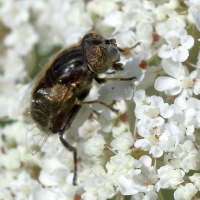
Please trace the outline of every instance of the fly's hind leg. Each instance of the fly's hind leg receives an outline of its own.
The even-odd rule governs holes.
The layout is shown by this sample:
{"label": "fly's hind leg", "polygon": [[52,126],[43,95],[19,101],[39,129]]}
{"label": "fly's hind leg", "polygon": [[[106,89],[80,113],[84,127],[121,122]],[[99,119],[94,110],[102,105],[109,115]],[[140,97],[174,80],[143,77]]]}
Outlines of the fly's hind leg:
{"label": "fly's hind leg", "polygon": [[74,172],[73,181],[73,185],[77,185],[77,149],[69,144],[68,143],[63,137],[63,136],[65,132],[65,130],[69,129],[72,123],[81,107],[80,105],[75,105],[71,110],[69,114],[68,114],[64,124],[63,125],[63,126],[59,132],[59,138],[61,142],[64,146],[66,148],[70,151],[73,152],[74,166]]}
{"label": "fly's hind leg", "polygon": [[63,137],[63,133],[59,133],[59,136],[60,140],[64,146],[66,148],[70,151],[73,152],[74,164],[74,172],[73,181],[73,185],[77,185],[76,181],[77,179],[77,149],[74,147],[68,144],[68,143]]}

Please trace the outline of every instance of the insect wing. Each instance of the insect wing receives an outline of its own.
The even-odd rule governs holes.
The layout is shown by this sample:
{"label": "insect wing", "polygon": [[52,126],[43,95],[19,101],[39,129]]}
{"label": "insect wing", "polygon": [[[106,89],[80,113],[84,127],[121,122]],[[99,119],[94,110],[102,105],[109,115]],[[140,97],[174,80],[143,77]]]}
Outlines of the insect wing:
{"label": "insect wing", "polygon": [[[33,155],[37,153],[43,146],[47,140],[50,135],[52,135],[51,127],[52,127],[54,122],[59,114],[59,113],[63,113],[64,109],[65,109],[69,99],[72,97],[72,87],[70,86],[68,87],[64,85],[58,85],[52,88],[40,88],[40,92],[44,93],[42,94],[44,98],[40,99],[38,99],[38,103],[41,104],[40,108],[48,107],[48,109],[43,109],[39,110],[30,105],[36,100],[31,99],[30,103],[29,108],[26,113],[27,117],[26,118],[26,144],[28,152],[32,154]],[[39,121],[33,120],[33,114],[37,120],[38,114],[36,113],[40,113],[42,116],[46,117],[47,126],[41,126]],[[68,111],[74,105],[73,101],[69,106],[68,104]],[[52,106],[45,106],[47,105],[51,105],[50,103],[52,100]],[[38,120],[41,120],[41,118],[38,118]],[[67,116],[67,111],[66,114]]]}
{"label": "insect wing", "polygon": [[28,113],[31,101],[32,96],[32,92],[35,87],[39,81],[44,75],[44,71],[43,70],[38,73],[27,87],[27,88],[20,103],[20,104],[21,113],[25,113],[24,114]]}

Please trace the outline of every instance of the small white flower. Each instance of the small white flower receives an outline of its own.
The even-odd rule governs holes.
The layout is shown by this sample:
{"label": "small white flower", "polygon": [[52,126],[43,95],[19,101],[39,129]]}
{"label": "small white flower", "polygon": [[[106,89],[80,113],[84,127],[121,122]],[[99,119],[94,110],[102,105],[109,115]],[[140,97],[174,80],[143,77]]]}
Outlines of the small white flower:
{"label": "small white flower", "polygon": [[0,197],[1,199],[12,200],[13,199],[13,195],[11,193],[10,189],[0,186],[0,192],[1,190]]}
{"label": "small white flower", "polygon": [[29,2],[27,1],[20,1],[10,0],[6,0],[1,7],[0,12],[0,17],[2,21],[5,25],[6,26],[10,28],[13,28],[22,24],[28,22],[29,18]]}
{"label": "small white flower", "polygon": [[169,3],[165,3],[164,5],[169,8],[169,9],[174,10],[180,6],[180,2],[177,0],[170,0]]}
{"label": "small white flower", "polygon": [[[56,157],[50,157],[46,155],[44,159],[40,162],[41,169],[39,177],[40,182],[45,185],[50,186],[57,186],[61,184],[66,183],[66,179],[69,175],[70,178],[69,170],[68,166],[67,166],[60,162],[60,160]],[[70,181],[70,185],[72,181],[72,176]]]}
{"label": "small white flower", "polygon": [[200,70],[198,69],[194,71],[190,74],[187,68],[179,62],[175,62],[171,59],[163,59],[162,64],[164,71],[169,75],[173,77],[161,76],[156,79],[156,80],[154,85],[155,89],[161,92],[164,91],[166,95],[172,95],[170,96],[176,95],[183,91],[184,92],[185,90],[188,94],[193,92],[197,95],[199,94],[200,90]]}
{"label": "small white flower", "polygon": [[144,105],[137,107],[136,106],[135,113],[136,117],[141,120],[148,120],[148,126],[152,127],[152,128],[160,126],[162,126],[165,120],[162,118],[170,118],[174,113],[174,112],[173,108],[166,103],[164,103],[163,99],[160,97],[155,96],[151,96],[149,105]]}
{"label": "small white flower", "polygon": [[0,166],[2,166],[6,168],[7,169],[13,170],[16,169],[20,168],[21,161],[20,158],[20,153],[16,148],[15,150],[14,148],[9,150],[5,153],[7,154],[1,154],[0,157]]}
{"label": "small white flower", "polygon": [[162,22],[158,22],[155,28],[156,30],[156,32],[159,36],[163,36],[168,30],[169,32],[169,29],[167,25],[166,21]]}
{"label": "small white flower", "polygon": [[169,9],[164,5],[160,5],[156,7],[153,11],[154,15],[155,15],[156,19],[158,22],[163,21],[167,18],[167,13]]}
{"label": "small white flower", "polygon": [[103,136],[100,134],[95,134],[97,135],[93,135],[92,138],[91,138],[86,142],[84,144],[84,149],[85,153],[91,156],[98,156],[103,154],[103,151],[105,146],[104,146],[106,143]]}
{"label": "small white flower", "polygon": [[198,191],[192,183],[188,183],[184,186],[180,185],[176,191],[174,192],[174,196],[175,200],[191,200],[192,198],[197,192]]}
{"label": "small white flower", "polygon": [[34,30],[34,28],[29,24],[24,24],[14,28],[11,33],[9,33],[6,37],[4,41],[4,44],[9,47],[13,47],[13,50],[19,55],[26,55],[31,51],[38,40],[38,36]]}
{"label": "small white flower", "polygon": [[175,148],[181,143],[185,141],[185,131],[184,131],[178,126],[173,125],[175,124],[166,124],[165,127],[165,129],[161,136],[159,138],[160,141],[159,144],[160,147],[163,151],[168,152],[174,151],[174,147]]}
{"label": "small white flower", "polygon": [[180,29],[168,31],[168,32],[163,36],[168,44],[167,45],[165,44],[160,48],[158,52],[158,56],[162,58],[169,58],[171,57],[173,61],[183,62],[184,61],[188,59],[189,53],[188,49],[190,49],[194,44],[194,39],[192,36],[188,35],[187,36],[187,32],[185,29],[179,28]]}
{"label": "small white flower", "polygon": [[112,135],[115,139],[116,138],[122,134],[123,133],[127,131],[128,131],[129,127],[129,125],[130,124],[126,123],[119,121],[116,126],[115,125],[112,129]]}
{"label": "small white flower", "polygon": [[111,15],[106,16],[106,18],[104,18],[103,23],[104,24],[108,26],[114,27],[115,28],[115,32],[122,31],[126,31],[130,29],[131,28],[135,27],[136,23],[134,20],[132,20],[128,19],[125,13],[120,11],[115,11],[110,14]]}
{"label": "small white flower", "polygon": [[126,155],[124,152],[120,151],[118,151],[118,154],[110,158],[110,163],[109,161],[106,165],[107,171],[108,169],[108,174],[112,174],[111,175],[119,172],[120,173],[124,175],[127,179],[131,179],[132,177],[141,173],[141,170],[137,168],[140,168],[142,164],[141,163],[141,162],[135,159],[130,155]]}
{"label": "small white flower", "polygon": [[126,132],[122,134],[115,139],[111,142],[111,146],[113,147],[113,150],[118,150],[123,151],[125,152],[129,150],[132,145],[133,147],[134,140],[131,132]]}
{"label": "small white flower", "polygon": [[115,176],[115,180],[118,186],[119,186],[120,192],[124,195],[133,195],[139,193],[137,192],[139,191],[134,188],[135,184],[133,180],[134,179],[128,179],[122,174],[116,174]]}
{"label": "small white flower", "polygon": [[[151,12],[150,12],[152,8],[153,4],[152,6],[153,3],[148,1],[149,4],[151,4],[149,8],[151,9],[146,8],[148,7],[148,4],[146,2],[134,1],[127,1],[126,3],[125,1],[124,11],[127,17],[130,21],[134,21],[138,23],[137,24],[149,23],[153,23],[154,22],[154,18]],[[145,3],[145,7],[144,5]]]}
{"label": "small white flower", "polygon": [[[136,107],[135,112],[137,118],[140,119],[137,124],[138,132],[138,134],[145,138],[144,139],[140,139],[135,142],[134,145],[137,148],[141,148],[146,151],[149,150],[149,154],[150,152],[154,157],[158,157],[162,156],[163,152],[163,150],[161,149],[159,137],[163,134],[165,118],[169,118],[173,116],[174,112],[173,106],[169,106],[166,102],[165,104],[163,100],[161,97],[154,96],[150,96],[147,105],[142,105],[138,107]],[[135,95],[138,95],[139,93],[143,94],[141,100],[143,101],[144,96],[146,98],[142,92],[141,91]],[[137,102],[139,99],[136,98]]]}
{"label": "small white flower", "polygon": [[117,118],[116,120],[116,116],[115,119],[111,120],[106,119],[106,118],[101,115],[100,119],[98,120],[101,125],[101,130],[106,133],[107,133],[111,132],[113,127],[115,126]]}
{"label": "small white flower", "polygon": [[[169,29],[169,30],[173,30],[181,28],[185,28],[186,24],[186,19],[185,15],[180,15],[174,10],[170,10],[168,13],[168,17],[169,17],[167,21],[167,25]],[[166,4],[165,4],[166,6],[168,5]]]}
{"label": "small white flower", "polygon": [[133,99],[137,107],[138,107],[144,104],[148,104],[150,101],[150,99],[146,94],[144,90],[137,90],[134,95]]}
{"label": "small white flower", "polygon": [[198,1],[194,0],[195,1],[189,0],[191,1],[185,1],[186,3],[189,7],[188,12],[189,10],[189,12],[192,16],[193,20],[194,20],[198,30],[200,31],[200,16],[199,1],[197,0]]}
{"label": "small white flower", "polygon": [[94,197],[91,199],[94,199],[103,200],[112,198],[115,194],[115,191],[113,182],[106,177],[102,175],[97,176],[96,174],[94,177],[90,177],[86,179],[85,178],[84,187],[85,193],[83,193],[82,198],[85,200],[90,200],[91,197]]}
{"label": "small white flower", "polygon": [[140,42],[150,45],[153,41],[153,29],[151,24],[149,23],[140,23],[136,25],[136,32],[138,40],[138,41],[142,41]]}
{"label": "small white flower", "polygon": [[38,182],[30,177],[30,175],[25,171],[21,171],[16,180],[11,181],[10,184],[10,188],[12,192],[16,197],[16,198],[20,196],[20,195],[24,195],[24,198],[29,196],[32,192],[33,188],[38,185]]}
{"label": "small white flower", "polygon": [[104,17],[108,16],[109,14],[114,12],[114,11],[118,10],[118,5],[117,3],[112,1],[113,0],[104,0],[102,1],[89,1],[87,5],[87,9],[89,13],[94,14],[103,18]]}
{"label": "small white flower", "polygon": [[25,75],[24,71],[25,65],[23,61],[17,53],[13,50],[8,50],[6,53],[6,63],[5,61],[3,68],[4,66],[4,77],[5,77],[12,80],[12,79],[17,80],[22,80],[24,78],[23,74]]}
{"label": "small white flower", "polygon": [[154,10],[155,8],[155,2],[150,1],[146,0],[145,0],[142,2],[143,4],[144,9],[149,10]]}
{"label": "small white flower", "polygon": [[128,31],[121,32],[116,35],[115,38],[118,44],[123,47],[128,48],[129,48],[135,45],[136,43],[136,38],[135,33],[131,30],[126,30]]}
{"label": "small white flower", "polygon": [[193,142],[189,140],[188,140],[183,143],[183,144],[176,148],[173,154],[174,156],[174,158],[181,159],[180,166],[185,172],[187,172],[192,169],[196,169],[197,168],[196,164],[197,162],[198,152],[196,148],[195,147]]}
{"label": "small white flower", "polygon": [[95,120],[93,119],[89,119],[85,121],[85,122],[78,130],[80,137],[85,138],[91,137],[93,135],[97,134],[97,132],[100,128],[100,124]]}
{"label": "small white flower", "polygon": [[[39,177],[39,181],[43,184],[47,186],[58,186],[64,184],[66,184],[66,178],[69,174],[69,170],[64,168],[65,167],[61,168],[58,168],[58,166],[55,170],[50,173],[47,172],[43,170],[41,170]],[[72,181],[72,180],[73,179],[69,180]]]}
{"label": "small white flower", "polygon": [[[43,188],[41,184],[40,186],[39,184],[32,188],[32,190],[33,190],[30,196],[29,197],[30,200],[36,200],[34,199],[41,200],[44,198],[44,197],[50,200],[55,200],[53,199],[62,200],[63,198],[63,194],[59,192],[52,191],[51,189],[47,188]],[[73,192],[69,193],[67,197],[71,198],[71,200],[74,196],[77,189],[77,187],[74,187]],[[67,200],[69,200],[68,198]]]}
{"label": "small white flower", "polygon": [[194,184],[195,187],[199,190],[200,190],[200,174],[198,173],[196,173],[189,177],[189,178]]}
{"label": "small white flower", "polygon": [[161,187],[162,188],[167,188],[172,187],[170,188],[176,189],[178,185],[179,185],[184,182],[183,178],[185,174],[186,173],[182,170],[178,169],[173,169],[173,167],[168,165],[166,165],[164,166],[159,169],[158,170],[158,175],[159,179],[160,179],[158,183]]}
{"label": "small white flower", "polygon": [[[152,164],[153,161],[152,158],[148,157],[150,156],[144,155],[140,157],[139,160],[142,164],[142,165],[140,169],[141,169],[141,174],[143,174],[145,182],[147,185],[147,186],[145,185],[143,189],[146,191],[148,191],[148,189],[152,188],[152,185],[155,185],[158,181],[158,175],[156,169],[156,160],[153,167]],[[144,189],[145,188],[147,189]]]}
{"label": "small white flower", "polygon": [[133,196],[131,200],[157,200],[158,196],[156,192],[146,192],[148,193],[143,194],[145,193],[140,193],[134,194],[134,198]]}

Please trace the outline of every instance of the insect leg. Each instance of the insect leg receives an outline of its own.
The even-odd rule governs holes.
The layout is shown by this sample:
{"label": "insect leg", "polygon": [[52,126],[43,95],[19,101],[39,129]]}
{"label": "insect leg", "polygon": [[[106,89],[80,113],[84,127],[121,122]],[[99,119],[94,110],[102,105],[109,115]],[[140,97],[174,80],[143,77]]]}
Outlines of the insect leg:
{"label": "insect leg", "polygon": [[105,106],[111,110],[112,111],[116,113],[118,113],[118,110],[113,108],[111,105],[107,105],[106,103],[96,100],[84,102],[80,100],[78,100],[77,99],[76,104],[80,105],[87,104],[91,104],[98,103]]}
{"label": "insect leg", "polygon": [[108,77],[102,78],[97,78],[99,77],[95,78],[95,79],[97,82],[97,83],[101,84],[106,82],[109,81],[128,81],[136,79],[137,81],[137,78],[136,77],[124,78],[106,78]]}
{"label": "insect leg", "polygon": [[64,131],[63,133],[59,133],[59,136],[60,140],[64,146],[66,148],[70,151],[73,152],[74,162],[74,172],[73,181],[73,185],[77,185],[76,181],[77,177],[77,149],[74,147],[68,144],[68,143],[63,137]]}
{"label": "insect leg", "polygon": [[124,49],[117,47],[119,51],[126,54],[130,52],[130,50],[134,49],[136,46],[140,44],[140,42],[136,43],[133,47],[127,48],[122,48]]}
{"label": "insect leg", "polygon": [[66,148],[70,151],[73,152],[74,162],[74,172],[73,181],[73,185],[77,185],[76,181],[77,179],[77,149],[74,147],[68,144],[68,143],[63,137],[65,130],[67,130],[71,125],[77,114],[81,107],[80,105],[74,105],[70,112],[68,114],[66,119],[65,120],[65,124],[64,122],[63,126],[59,132],[59,137],[61,142],[64,146]]}

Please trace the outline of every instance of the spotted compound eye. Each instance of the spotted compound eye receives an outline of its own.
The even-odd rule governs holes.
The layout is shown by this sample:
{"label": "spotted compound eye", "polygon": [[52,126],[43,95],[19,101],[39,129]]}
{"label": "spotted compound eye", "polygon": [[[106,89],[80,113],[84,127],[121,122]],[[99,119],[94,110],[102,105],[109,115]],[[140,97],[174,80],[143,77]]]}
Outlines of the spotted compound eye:
{"label": "spotted compound eye", "polygon": [[86,48],[86,55],[89,66],[92,71],[96,73],[105,73],[112,65],[112,60],[106,47],[105,46],[95,45],[91,45]]}
{"label": "spotted compound eye", "polygon": [[116,40],[114,39],[113,38],[108,40],[99,35],[95,33],[88,33],[83,39],[82,46],[83,44],[83,49],[85,50],[85,54],[87,61],[89,65],[88,65],[91,70],[92,71],[96,73],[104,73],[110,68],[113,66],[113,63],[117,62],[120,60],[120,56],[119,51],[116,44]]}

